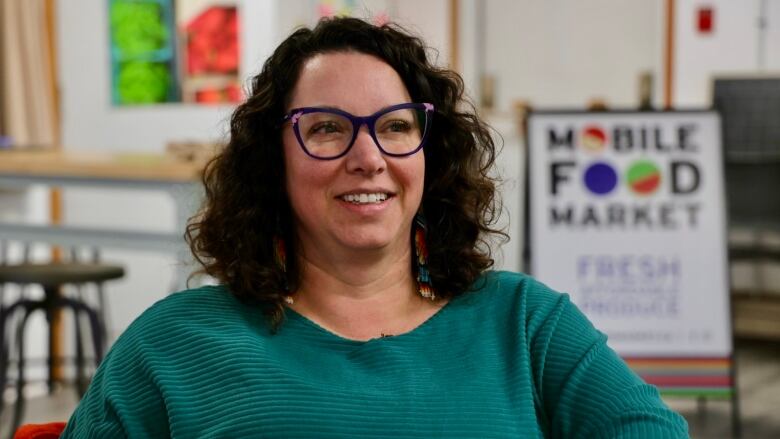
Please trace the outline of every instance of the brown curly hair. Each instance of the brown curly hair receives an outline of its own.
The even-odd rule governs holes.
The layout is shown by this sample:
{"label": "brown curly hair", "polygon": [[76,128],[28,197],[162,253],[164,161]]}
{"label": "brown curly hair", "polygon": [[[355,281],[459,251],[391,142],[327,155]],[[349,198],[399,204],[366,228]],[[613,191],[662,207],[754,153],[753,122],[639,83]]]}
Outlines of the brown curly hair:
{"label": "brown curly hair", "polygon": [[[303,28],[296,31],[280,44],[251,83],[249,98],[234,111],[230,124],[230,138],[226,148],[207,164],[203,177],[206,198],[203,207],[188,223],[185,236],[195,258],[204,267],[200,272],[213,276],[228,287],[242,301],[260,305],[275,329],[284,319],[284,296],[297,288],[300,274],[293,251],[297,246],[291,210],[285,189],[285,174],[280,124],[304,62],[320,53],[354,51],[378,57],[396,70],[414,102],[432,102],[436,109],[429,138],[425,149],[425,179],[421,210],[427,221],[428,266],[433,286],[439,298],[451,298],[465,292],[485,269],[494,264],[485,238],[489,234],[507,235],[493,228],[501,206],[495,195],[495,180],[488,175],[495,158],[495,147],[488,128],[475,114],[473,106],[464,97],[463,81],[455,72],[431,65],[422,41],[395,25],[375,26],[355,18],[323,19],[314,29]],[[286,271],[275,263],[273,241],[275,234],[286,240],[288,252]]]}

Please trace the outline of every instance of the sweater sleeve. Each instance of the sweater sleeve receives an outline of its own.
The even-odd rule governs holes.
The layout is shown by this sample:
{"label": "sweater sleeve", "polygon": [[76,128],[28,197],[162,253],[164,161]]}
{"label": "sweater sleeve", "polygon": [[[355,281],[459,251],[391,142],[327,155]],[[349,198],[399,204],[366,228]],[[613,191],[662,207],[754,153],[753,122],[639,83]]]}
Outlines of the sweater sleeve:
{"label": "sweater sleeve", "polygon": [[549,436],[555,438],[688,438],[687,424],[682,417],[668,408],[661,399],[656,388],[643,382],[606,343],[607,337],[595,329],[587,319],[569,300],[568,296],[553,292],[541,284],[531,282],[526,288],[525,294],[528,313],[527,330],[537,402],[546,421]]}
{"label": "sweater sleeve", "polygon": [[168,418],[164,401],[146,364],[143,331],[139,330],[142,324],[136,321],[117,341],[99,367],[84,397],[69,420],[61,438],[165,438],[170,437]]}

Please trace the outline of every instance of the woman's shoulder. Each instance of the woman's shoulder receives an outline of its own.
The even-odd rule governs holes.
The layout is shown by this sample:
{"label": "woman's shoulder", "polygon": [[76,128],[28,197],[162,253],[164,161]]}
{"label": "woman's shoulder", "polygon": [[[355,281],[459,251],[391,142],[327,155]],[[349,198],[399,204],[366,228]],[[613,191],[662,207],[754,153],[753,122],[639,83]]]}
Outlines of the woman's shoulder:
{"label": "woman's shoulder", "polygon": [[247,316],[262,314],[242,303],[234,296],[226,286],[220,285],[210,285],[177,292],[171,294],[155,303],[138,316],[128,327],[122,337],[142,338],[148,340],[181,336],[198,331],[206,331],[210,328],[217,328],[247,323]]}
{"label": "woman's shoulder", "polygon": [[568,295],[554,290],[538,280],[527,274],[509,271],[487,271],[475,281],[465,296],[471,296],[479,300],[497,302],[510,301],[514,302],[519,300],[532,307],[542,306],[568,300]]}
{"label": "woman's shoulder", "polygon": [[193,313],[214,313],[217,309],[226,308],[235,308],[242,304],[232,295],[227,287],[223,285],[207,285],[199,287],[175,292],[158,301],[148,308],[140,315],[138,319],[149,320],[162,317],[173,318],[179,316],[183,318],[190,318]]}
{"label": "woman's shoulder", "polygon": [[503,321],[518,321],[533,325],[550,318],[554,318],[573,305],[570,301],[568,294],[554,290],[528,274],[506,271],[490,271],[483,274],[472,286],[468,292],[455,299],[455,307],[469,308],[482,315],[491,315],[496,323]]}

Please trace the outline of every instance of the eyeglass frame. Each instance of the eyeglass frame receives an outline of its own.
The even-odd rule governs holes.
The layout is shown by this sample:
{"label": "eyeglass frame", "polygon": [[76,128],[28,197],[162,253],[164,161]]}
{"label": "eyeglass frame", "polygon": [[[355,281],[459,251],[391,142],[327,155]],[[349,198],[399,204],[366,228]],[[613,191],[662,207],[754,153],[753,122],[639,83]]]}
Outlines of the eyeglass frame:
{"label": "eyeglass frame", "polygon": [[[282,123],[291,120],[293,131],[302,150],[310,157],[320,160],[334,160],[342,157],[348,153],[354,145],[361,127],[365,124],[368,128],[369,133],[378,149],[384,154],[391,157],[405,157],[413,155],[423,148],[427,140],[432,122],[430,115],[435,109],[432,103],[403,103],[390,106],[380,110],[369,116],[355,116],[345,111],[334,108],[324,107],[301,107],[290,110],[282,119]],[[307,149],[300,133],[298,119],[306,113],[321,112],[339,115],[345,117],[352,123],[353,129],[352,138],[343,152],[331,157],[322,157],[314,155]],[[380,144],[376,136],[375,125],[376,121],[385,114],[402,109],[415,109],[424,111],[426,118],[424,130],[421,137],[420,145],[412,151],[404,153],[392,153],[385,150]]]}

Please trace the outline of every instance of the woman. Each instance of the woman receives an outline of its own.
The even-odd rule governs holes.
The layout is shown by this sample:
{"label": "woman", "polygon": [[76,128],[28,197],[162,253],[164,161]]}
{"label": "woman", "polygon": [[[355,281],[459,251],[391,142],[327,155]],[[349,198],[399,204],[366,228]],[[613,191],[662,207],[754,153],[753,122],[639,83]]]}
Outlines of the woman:
{"label": "woman", "polygon": [[605,337],[594,329],[566,298],[519,274],[486,272],[492,263],[485,241],[495,217],[494,182],[487,176],[495,154],[486,126],[464,106],[462,82],[456,74],[431,66],[421,41],[391,26],[376,27],[353,18],[323,20],[314,30],[299,29],[279,46],[253,82],[250,98],[232,116],[230,145],[206,168],[206,206],[189,224],[187,238],[204,270],[222,283],[173,295],[151,307],[121,336],[99,369],[88,392],[68,424],[65,437],[633,437],[687,437],[687,425],[605,345]]}

